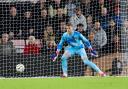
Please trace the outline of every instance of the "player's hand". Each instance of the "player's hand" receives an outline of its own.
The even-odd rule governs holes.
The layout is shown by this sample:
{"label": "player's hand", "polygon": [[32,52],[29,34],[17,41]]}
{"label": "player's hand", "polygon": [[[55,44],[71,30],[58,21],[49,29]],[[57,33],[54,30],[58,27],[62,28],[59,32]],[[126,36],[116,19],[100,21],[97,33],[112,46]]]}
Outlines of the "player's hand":
{"label": "player's hand", "polygon": [[58,54],[60,53],[58,49],[56,52],[56,55],[60,55]]}
{"label": "player's hand", "polygon": [[96,50],[91,50],[91,55],[95,57],[98,57],[98,52],[97,54]]}
{"label": "player's hand", "polygon": [[96,52],[97,51],[91,48],[88,48],[89,52],[90,52],[91,56],[98,57],[98,53]]}
{"label": "player's hand", "polygon": [[56,53],[52,54],[51,57],[52,61],[55,62],[58,57],[59,53],[59,50],[57,50]]}
{"label": "player's hand", "polygon": [[88,48],[88,50],[90,53],[93,49],[92,48]]}
{"label": "player's hand", "polygon": [[55,54],[53,54],[52,53],[51,58],[53,62],[56,61],[57,57],[58,59],[58,56],[55,52]]}

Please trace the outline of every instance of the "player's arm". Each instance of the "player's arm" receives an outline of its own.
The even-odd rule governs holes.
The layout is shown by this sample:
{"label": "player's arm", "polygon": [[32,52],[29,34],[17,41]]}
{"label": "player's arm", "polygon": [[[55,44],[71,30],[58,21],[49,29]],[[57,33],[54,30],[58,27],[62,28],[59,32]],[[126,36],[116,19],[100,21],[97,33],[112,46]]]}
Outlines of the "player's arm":
{"label": "player's arm", "polygon": [[65,37],[64,34],[61,38],[61,39],[58,45],[57,46],[57,51],[60,52],[62,48],[65,41]]}
{"label": "player's arm", "polygon": [[62,48],[65,41],[65,37],[64,34],[61,38],[61,39],[58,45],[57,44],[57,48],[56,53],[51,55],[52,60],[55,61],[57,60],[55,59],[57,59],[60,52]]}
{"label": "player's arm", "polygon": [[80,38],[84,43],[87,47],[91,53],[92,56],[98,57],[98,55],[96,51],[94,50],[93,49],[88,39],[86,39],[80,32]]}
{"label": "player's arm", "polygon": [[92,47],[88,39],[86,39],[80,32],[80,38],[87,47],[88,49],[92,49]]}

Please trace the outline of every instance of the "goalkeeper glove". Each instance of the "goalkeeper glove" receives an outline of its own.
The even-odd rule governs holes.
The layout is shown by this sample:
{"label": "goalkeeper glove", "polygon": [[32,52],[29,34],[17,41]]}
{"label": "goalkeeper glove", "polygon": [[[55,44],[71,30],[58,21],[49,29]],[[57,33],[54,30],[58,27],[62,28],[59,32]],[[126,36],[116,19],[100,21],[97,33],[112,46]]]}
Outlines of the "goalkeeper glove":
{"label": "goalkeeper glove", "polygon": [[93,48],[88,48],[91,55],[95,57],[98,57],[98,55],[96,51],[97,50],[91,49]]}
{"label": "goalkeeper glove", "polygon": [[53,62],[56,61],[57,57],[58,59],[59,51],[57,49],[56,53],[51,55],[51,58]]}

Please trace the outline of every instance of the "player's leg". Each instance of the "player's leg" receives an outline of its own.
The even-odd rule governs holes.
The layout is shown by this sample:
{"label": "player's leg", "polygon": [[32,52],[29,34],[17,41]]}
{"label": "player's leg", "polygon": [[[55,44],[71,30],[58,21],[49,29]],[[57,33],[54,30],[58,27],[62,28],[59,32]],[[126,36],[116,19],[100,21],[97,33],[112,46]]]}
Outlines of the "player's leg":
{"label": "player's leg", "polygon": [[82,61],[83,59],[84,64],[92,68],[101,75],[104,76],[103,74],[104,74],[99,68],[98,66],[97,68],[97,65],[89,60],[88,59],[87,55],[84,48],[82,50],[81,48],[78,52],[78,53],[81,57]]}
{"label": "player's leg", "polygon": [[68,62],[67,61],[69,57],[71,57],[72,54],[73,56],[74,52],[72,48],[67,48],[69,49],[66,49],[62,57],[61,58],[62,62],[61,60],[62,63],[62,66],[63,76],[66,77],[68,76],[68,69],[67,71],[68,67]]}

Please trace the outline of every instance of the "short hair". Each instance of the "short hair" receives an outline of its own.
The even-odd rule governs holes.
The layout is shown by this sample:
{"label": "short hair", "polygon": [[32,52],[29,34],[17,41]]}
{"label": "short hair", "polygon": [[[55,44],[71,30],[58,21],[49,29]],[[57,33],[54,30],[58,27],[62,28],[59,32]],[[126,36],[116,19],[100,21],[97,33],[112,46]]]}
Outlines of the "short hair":
{"label": "short hair", "polygon": [[57,6],[56,10],[61,9],[62,9],[64,8],[58,7]]}
{"label": "short hair", "polygon": [[80,22],[77,26],[78,27],[80,26],[83,27],[85,26],[81,23]]}
{"label": "short hair", "polygon": [[82,8],[79,7],[75,8],[75,11],[81,11],[81,9]]}
{"label": "short hair", "polygon": [[46,27],[53,27],[52,24],[47,24]]}
{"label": "short hair", "polygon": [[10,36],[6,33],[4,33],[3,32],[2,37],[7,36],[9,37]]}
{"label": "short hair", "polygon": [[102,10],[100,11],[105,10],[107,11],[107,9],[108,8],[104,7],[100,9]]}
{"label": "short hair", "polygon": [[35,41],[35,39],[36,41],[35,36],[29,36],[29,38],[27,39]]}
{"label": "short hair", "polygon": [[16,5],[14,4],[13,4],[9,6],[11,7],[9,8],[15,7],[16,9]]}
{"label": "short hair", "polygon": [[61,22],[65,22],[66,24],[66,21],[64,20],[60,20],[60,24]]}
{"label": "short hair", "polygon": [[99,22],[101,21],[97,20],[93,23],[101,23]]}
{"label": "short hair", "polygon": [[46,10],[47,12],[47,9],[45,7],[41,9],[41,11]]}
{"label": "short hair", "polygon": [[74,26],[70,23],[67,23],[66,26]]}

